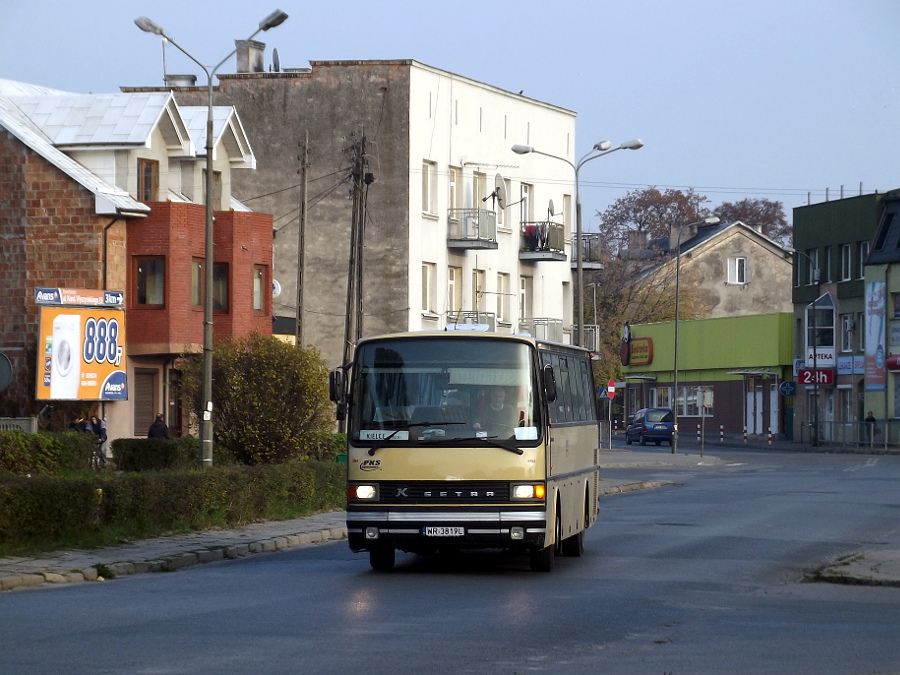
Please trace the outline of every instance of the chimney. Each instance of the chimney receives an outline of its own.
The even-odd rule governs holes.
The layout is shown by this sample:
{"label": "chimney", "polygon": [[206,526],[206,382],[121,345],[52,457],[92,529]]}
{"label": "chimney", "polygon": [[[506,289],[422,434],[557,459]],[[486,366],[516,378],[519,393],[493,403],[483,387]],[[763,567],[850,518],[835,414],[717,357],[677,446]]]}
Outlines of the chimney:
{"label": "chimney", "polygon": [[164,77],[165,85],[168,87],[192,87],[196,86],[197,76],[189,74],[166,74]]}
{"label": "chimney", "polygon": [[696,236],[698,232],[698,222],[684,225],[673,225],[670,237],[670,251],[676,251],[682,245]]}
{"label": "chimney", "polygon": [[641,230],[630,230],[627,234],[627,246],[629,250],[645,250],[648,246],[648,232]]}
{"label": "chimney", "polygon": [[237,73],[241,74],[250,73],[257,73],[264,72],[264,59],[265,43],[253,40],[235,40],[237,65]]}

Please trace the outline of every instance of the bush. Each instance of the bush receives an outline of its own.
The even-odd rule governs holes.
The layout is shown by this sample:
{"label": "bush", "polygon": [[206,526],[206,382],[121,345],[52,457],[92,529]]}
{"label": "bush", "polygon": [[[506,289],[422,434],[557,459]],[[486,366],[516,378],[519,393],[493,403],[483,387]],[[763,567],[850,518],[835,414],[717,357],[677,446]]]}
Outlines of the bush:
{"label": "bush", "polygon": [[81,432],[50,433],[46,432],[34,434],[14,430],[0,432],[0,474],[25,475],[50,475],[63,471],[73,471],[89,469],[94,446],[93,438]]}
{"label": "bush", "polygon": [[216,467],[200,471],[148,471],[128,473],[99,472],[68,476],[7,477],[0,480],[0,553],[6,555],[38,550],[53,550],[63,547],[113,544],[128,538],[153,536],[175,531],[238,526],[257,521],[285,519],[344,507],[345,468],[335,462],[293,461],[278,465]]}

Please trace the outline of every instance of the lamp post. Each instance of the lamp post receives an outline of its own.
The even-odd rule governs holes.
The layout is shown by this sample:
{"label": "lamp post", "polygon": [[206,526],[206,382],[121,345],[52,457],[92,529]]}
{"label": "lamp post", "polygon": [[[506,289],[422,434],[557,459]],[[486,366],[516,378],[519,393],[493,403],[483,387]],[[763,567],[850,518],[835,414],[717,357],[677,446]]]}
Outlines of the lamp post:
{"label": "lamp post", "polygon": [[[212,378],[213,316],[213,226],[214,220],[213,197],[213,77],[218,69],[237,52],[237,47],[233,50],[213,68],[208,68],[166,34],[163,28],[146,17],[140,17],[134,21],[141,30],[158,35],[174,46],[203,70],[207,78],[207,117],[205,150],[206,154],[205,225],[204,276],[204,286],[202,392],[201,396],[203,405],[200,433],[202,466],[207,468],[213,465]],[[266,31],[283,23],[289,16],[281,10],[275,10],[259,23],[257,30],[251,34],[247,41],[252,39],[261,32]]]}
{"label": "lamp post", "polygon": [[673,440],[671,444],[671,453],[675,455],[677,451],[678,435],[678,341],[679,337],[680,289],[680,249],[684,232],[689,231],[694,225],[715,225],[721,221],[718,217],[712,216],[680,228],[676,245],[675,314],[674,333],[673,368],[673,384],[674,404],[673,409],[674,425]]}
{"label": "lamp post", "polygon": [[566,158],[537,150],[533,146],[516,144],[510,149],[517,154],[538,154],[565,162],[574,169],[575,177],[576,229],[576,276],[578,289],[577,294],[577,327],[575,339],[575,344],[583,347],[583,243],[581,239],[582,235],[582,214],[580,196],[579,174],[582,166],[588,162],[616,151],[625,149],[634,150],[640,149],[645,144],[639,138],[621,144],[614,149],[609,141],[596,142],[590,151],[581,158],[578,162],[574,163]]}
{"label": "lamp post", "polygon": [[[813,396],[814,400],[813,411],[813,430],[811,444],[814,448],[820,446],[819,437],[819,375],[817,366],[818,338],[817,311],[817,302],[821,294],[821,276],[818,262],[806,253],[793,248],[787,248],[787,252],[805,257],[809,262],[812,275],[812,280],[816,287],[815,295],[812,305],[812,341],[813,363]],[[809,332],[807,332],[807,344],[809,341]],[[808,352],[803,353],[805,359]]]}

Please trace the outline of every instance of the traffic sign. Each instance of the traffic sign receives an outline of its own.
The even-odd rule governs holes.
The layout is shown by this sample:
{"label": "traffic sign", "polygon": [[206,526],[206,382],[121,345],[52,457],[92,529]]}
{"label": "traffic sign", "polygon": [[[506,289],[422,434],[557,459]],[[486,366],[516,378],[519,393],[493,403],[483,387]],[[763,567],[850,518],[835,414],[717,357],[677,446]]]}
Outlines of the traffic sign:
{"label": "traffic sign", "polygon": [[607,392],[608,397],[610,400],[614,399],[615,393],[615,381],[611,378],[608,383]]}
{"label": "traffic sign", "polygon": [[796,382],[792,381],[782,381],[779,386],[780,393],[784,396],[792,396],[796,395]]}

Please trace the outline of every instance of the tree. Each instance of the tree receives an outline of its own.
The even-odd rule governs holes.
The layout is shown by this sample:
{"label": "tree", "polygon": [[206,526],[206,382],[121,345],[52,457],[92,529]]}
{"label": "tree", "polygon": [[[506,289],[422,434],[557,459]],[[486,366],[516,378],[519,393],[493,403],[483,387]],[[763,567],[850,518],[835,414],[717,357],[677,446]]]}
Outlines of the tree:
{"label": "tree", "polygon": [[787,221],[782,202],[763,199],[744,199],[738,202],[726,202],[715,208],[713,213],[725,222],[731,222],[740,221],[750,226],[759,228],[762,233],[783,245],[789,245],[792,240],[792,228]]}
{"label": "tree", "polygon": [[611,254],[616,254],[628,246],[629,232],[636,231],[645,233],[651,238],[668,237],[673,226],[684,225],[698,221],[710,215],[710,210],[704,206],[708,199],[690,189],[685,192],[673,189],[667,189],[661,192],[654,187],[632,191],[614,202],[600,215],[600,234]]}
{"label": "tree", "polygon": [[[232,338],[218,343],[213,350],[213,422],[216,444],[227,449],[244,463],[251,464],[282,462],[294,458],[314,457],[321,460],[323,450],[329,447],[334,415],[327,389],[327,368],[315,348],[298,348],[272,337],[254,333],[244,338]],[[202,407],[200,399],[202,370],[201,360],[194,355],[184,357],[182,385],[185,396],[192,404],[194,414],[199,417]]]}

